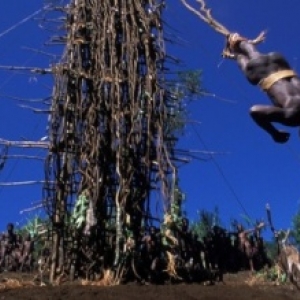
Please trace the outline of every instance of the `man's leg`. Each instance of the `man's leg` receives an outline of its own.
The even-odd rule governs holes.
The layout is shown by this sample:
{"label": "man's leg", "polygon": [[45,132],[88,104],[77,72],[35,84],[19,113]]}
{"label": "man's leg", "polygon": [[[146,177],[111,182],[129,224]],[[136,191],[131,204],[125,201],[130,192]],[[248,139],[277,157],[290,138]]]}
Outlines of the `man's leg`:
{"label": "man's leg", "polygon": [[293,126],[291,120],[292,116],[292,112],[282,108],[273,106],[260,105],[256,105],[251,107],[250,114],[253,119],[257,124],[259,126],[271,135],[274,140],[279,143],[286,143],[291,135],[287,132],[276,129],[272,124],[272,122],[276,122],[288,126]]}

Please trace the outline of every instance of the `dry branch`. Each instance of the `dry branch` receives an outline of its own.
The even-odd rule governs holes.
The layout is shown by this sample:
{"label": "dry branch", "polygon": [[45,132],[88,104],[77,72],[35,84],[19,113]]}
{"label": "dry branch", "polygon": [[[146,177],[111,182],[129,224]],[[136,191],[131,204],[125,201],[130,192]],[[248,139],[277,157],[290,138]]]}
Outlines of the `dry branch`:
{"label": "dry branch", "polygon": [[52,69],[48,68],[45,68],[29,67],[11,66],[8,66],[0,65],[0,69],[16,71],[29,71],[33,73],[38,73],[43,75],[46,74],[50,74],[52,73]]}
{"label": "dry branch", "polygon": [[[42,184],[46,182],[45,180],[36,180],[34,181],[29,181],[13,182],[0,182],[0,186],[14,186],[29,185],[38,184]],[[49,183],[48,181],[47,183]]]}
{"label": "dry branch", "polygon": [[0,138],[0,144],[8,146],[20,147],[27,148],[40,148],[47,149],[49,148],[49,144],[48,142],[34,141],[11,141],[3,139]]}
{"label": "dry branch", "polygon": [[42,51],[42,50],[32,48],[28,47],[24,47],[26,46],[22,47],[23,49],[35,52],[36,53],[42,54],[48,56],[52,57],[53,58],[57,58],[58,56],[54,54]]}
{"label": "dry branch", "polygon": [[45,101],[50,100],[50,97],[43,98],[39,99],[27,99],[15,96],[8,95],[4,94],[0,94],[0,97],[7,98],[18,101],[25,102],[43,103],[45,103]]}
{"label": "dry branch", "polygon": [[[227,37],[228,37],[233,34],[232,32],[214,18],[211,14],[211,9],[206,7],[206,3],[205,0],[195,0],[196,2],[200,4],[200,6],[199,10],[198,10],[189,4],[188,4],[186,0],[181,0],[181,1],[185,7],[193,13],[197,15],[199,18],[210,26],[216,31]],[[265,40],[265,35],[266,35],[265,31],[262,31],[256,38],[252,40],[247,41],[255,45],[260,43]]]}
{"label": "dry branch", "polygon": [[209,25],[218,32],[226,36],[230,34],[231,33],[225,26],[220,23],[214,18],[212,17],[211,13],[211,9],[207,8],[204,0],[196,0],[200,5],[199,11],[195,8],[188,4],[186,0],[181,0],[181,1],[186,8],[195,14],[202,20]]}
{"label": "dry branch", "polygon": [[4,156],[0,156],[2,160],[3,158],[4,160],[9,159],[21,159],[19,158],[26,159],[31,159],[44,161],[44,157],[35,156],[25,155],[2,155]]}
{"label": "dry branch", "polygon": [[34,113],[44,113],[48,114],[51,113],[51,110],[40,109],[36,108],[26,105],[18,105],[19,107],[32,110]]}
{"label": "dry branch", "polygon": [[35,210],[40,209],[44,207],[44,204],[42,203],[40,204],[33,206],[35,207],[26,208],[20,211],[20,214],[27,213]]}

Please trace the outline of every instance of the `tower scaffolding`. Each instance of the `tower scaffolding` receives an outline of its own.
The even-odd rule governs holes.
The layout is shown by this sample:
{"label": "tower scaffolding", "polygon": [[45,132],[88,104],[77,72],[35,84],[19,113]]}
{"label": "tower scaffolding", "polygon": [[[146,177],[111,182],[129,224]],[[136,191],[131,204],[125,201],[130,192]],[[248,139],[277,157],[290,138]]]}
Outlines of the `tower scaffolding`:
{"label": "tower scaffolding", "polygon": [[[66,43],[61,62],[52,67],[55,79],[49,122],[49,133],[50,147],[45,163],[45,177],[44,192],[45,206],[52,222],[52,251],[51,282],[64,270],[73,278],[79,275],[86,247],[94,261],[106,257],[105,265],[118,266],[123,249],[125,232],[130,232],[136,239],[141,228],[153,214],[151,210],[151,193],[153,189],[161,191],[165,211],[169,210],[176,179],[176,171],[170,156],[173,144],[166,140],[165,127],[169,117],[168,96],[165,89],[164,65],[166,57],[162,26],[162,12],[165,4],[159,1],[129,0],[75,0],[58,9],[66,13],[65,24],[66,34],[56,39]],[[113,248],[114,255],[107,259]]]}

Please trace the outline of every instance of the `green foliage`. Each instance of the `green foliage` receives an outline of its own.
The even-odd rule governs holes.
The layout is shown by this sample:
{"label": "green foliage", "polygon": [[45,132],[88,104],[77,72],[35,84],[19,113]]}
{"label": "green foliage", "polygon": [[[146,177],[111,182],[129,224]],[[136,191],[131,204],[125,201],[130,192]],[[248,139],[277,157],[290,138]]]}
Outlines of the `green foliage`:
{"label": "green foliage", "polygon": [[300,244],[300,210],[298,210],[298,211],[295,215],[292,220],[292,235],[294,239],[296,244],[299,246]]}
{"label": "green foliage", "polygon": [[203,239],[208,233],[212,228],[214,226],[220,226],[221,222],[219,211],[218,207],[215,207],[214,211],[212,212],[205,210],[201,210],[197,212],[199,217],[199,219],[191,224],[191,229],[194,233],[198,235],[200,239]]}
{"label": "green foliage", "polygon": [[44,221],[40,216],[36,215],[31,219],[27,219],[27,223],[20,229],[20,232],[30,234],[31,237],[36,237],[39,233],[40,228],[44,225],[45,222]]}
{"label": "green foliage", "polygon": [[184,70],[186,71],[182,71],[178,72],[178,81],[182,86],[184,90],[184,96],[191,98],[194,96],[201,96],[202,92],[203,92],[202,85],[202,71],[200,70]]}
{"label": "green foliage", "polygon": [[23,226],[17,230],[16,229],[16,233],[24,237],[30,234],[30,235],[34,242],[34,249],[33,256],[36,260],[38,256],[38,255],[45,245],[46,240],[47,240],[51,230],[51,226],[49,221],[40,217],[41,216],[37,214],[31,218],[27,218],[27,221],[24,226]]}
{"label": "green foliage", "polygon": [[169,83],[169,91],[170,95],[166,103],[168,113],[167,116],[167,121],[164,127],[165,136],[172,137],[172,136],[181,135],[184,133],[184,128],[188,118],[188,112],[186,107],[186,102],[190,101],[194,99],[194,97],[200,97],[202,93],[201,82],[202,70],[185,70],[177,73],[177,77]]}
{"label": "green foliage", "polygon": [[80,195],[79,195],[74,208],[71,218],[71,223],[73,223],[77,229],[81,228],[85,222],[86,218],[86,214],[89,204],[89,202],[85,194],[83,193]]}
{"label": "green foliage", "polygon": [[286,273],[282,272],[280,275],[278,272],[278,268],[275,266],[274,266],[270,268],[263,269],[256,274],[255,276],[262,281],[275,282],[275,281],[279,283],[280,284],[285,284],[287,281],[287,277]]}
{"label": "green foliage", "polygon": [[185,199],[185,194],[184,194],[179,186],[179,182],[177,179],[176,185],[173,192],[174,194],[174,200],[171,204],[170,210],[173,222],[178,225],[181,221],[184,214],[184,213],[182,210],[182,204]]}
{"label": "green foliage", "polygon": [[275,261],[278,255],[278,244],[276,240],[274,239],[271,241],[264,241],[264,245],[266,250],[266,253],[268,257],[271,261]]}

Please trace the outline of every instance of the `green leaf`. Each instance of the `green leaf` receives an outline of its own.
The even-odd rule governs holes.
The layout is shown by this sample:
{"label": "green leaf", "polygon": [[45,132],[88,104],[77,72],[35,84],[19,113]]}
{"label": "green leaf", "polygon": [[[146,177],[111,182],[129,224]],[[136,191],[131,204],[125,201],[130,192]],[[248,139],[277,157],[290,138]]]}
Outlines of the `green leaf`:
{"label": "green leaf", "polygon": [[71,217],[72,222],[75,224],[76,228],[80,228],[84,223],[86,219],[86,213],[88,208],[89,202],[85,194],[83,192],[78,198],[75,205],[72,216]]}

